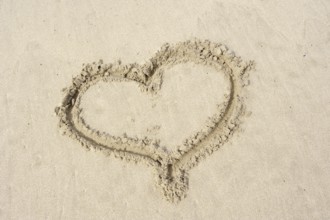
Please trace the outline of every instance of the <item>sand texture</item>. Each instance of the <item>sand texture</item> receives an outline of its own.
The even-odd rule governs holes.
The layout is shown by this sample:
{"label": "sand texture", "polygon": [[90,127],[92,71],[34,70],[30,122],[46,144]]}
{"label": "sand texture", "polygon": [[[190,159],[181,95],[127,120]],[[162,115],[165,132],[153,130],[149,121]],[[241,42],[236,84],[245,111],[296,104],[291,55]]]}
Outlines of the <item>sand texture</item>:
{"label": "sand texture", "polygon": [[[132,64],[125,65],[118,63],[103,64],[102,60],[97,63],[86,65],[79,76],[73,78],[71,86],[64,89],[65,95],[62,105],[55,110],[60,119],[59,126],[61,132],[79,141],[82,146],[88,149],[100,150],[108,155],[112,154],[116,157],[129,161],[139,162],[141,161],[156,168],[158,184],[162,187],[164,196],[171,202],[176,202],[185,197],[188,186],[188,170],[193,167],[207,155],[212,153],[227,141],[237,128],[240,122],[239,117],[244,113],[243,104],[242,88],[247,84],[247,71],[253,67],[253,62],[243,63],[240,58],[235,56],[233,52],[229,51],[225,45],[213,43],[209,41],[194,40],[176,44],[172,46],[165,44],[159,52],[144,65]],[[204,125],[199,128],[198,132],[185,139],[182,143],[172,150],[158,139],[152,139],[146,136],[142,139],[138,137],[130,137],[125,134],[117,136],[104,132],[87,124],[81,114],[83,110],[80,106],[81,100],[85,92],[92,86],[102,80],[110,84],[117,81],[125,83],[130,80],[136,81],[143,92],[154,94],[161,90],[164,76],[169,67],[188,62],[211,66],[221,74],[226,74],[229,82],[229,94],[225,94],[224,102],[218,104],[216,113],[208,118]],[[177,99],[178,102],[184,102],[185,96]],[[117,120],[109,123],[117,124],[121,123]],[[138,103],[143,106],[146,103]],[[113,101],[108,98],[109,103]],[[213,97],[219,95],[215,93]]]}
{"label": "sand texture", "polygon": [[0,219],[248,219],[307,219],[330,219],[330,95],[329,91],[330,79],[330,0],[292,0],[282,1],[254,0],[250,1],[228,0],[140,1],[136,0],[118,1],[95,0],[67,1],[17,1],[1,0],[0,8]]}

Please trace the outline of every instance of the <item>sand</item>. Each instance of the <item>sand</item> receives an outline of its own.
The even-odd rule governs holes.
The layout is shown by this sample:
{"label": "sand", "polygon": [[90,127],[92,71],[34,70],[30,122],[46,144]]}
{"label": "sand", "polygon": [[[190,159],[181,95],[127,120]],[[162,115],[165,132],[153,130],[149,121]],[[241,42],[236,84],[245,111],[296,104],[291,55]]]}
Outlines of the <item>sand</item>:
{"label": "sand", "polygon": [[329,16],[330,6],[327,1],[288,1],[275,3],[263,1],[244,2],[238,1],[182,1],[154,2],[149,4],[133,1],[123,3],[103,1],[73,3],[32,1],[23,3],[4,1],[0,3],[1,16],[0,51],[2,79],[0,83],[1,104],[0,117],[0,219],[246,219],[330,219],[329,133],[330,129],[328,117],[330,109],[329,82]]}
{"label": "sand", "polygon": [[[122,65],[120,61],[116,63],[104,64],[102,60],[86,65],[79,76],[73,78],[71,86],[62,90],[65,92],[61,106],[54,108],[59,118],[59,126],[60,132],[69,136],[78,141],[84,148],[103,151],[107,155],[112,154],[116,157],[127,161],[140,162],[155,167],[158,172],[156,176],[158,184],[162,187],[165,198],[170,202],[177,203],[185,197],[188,186],[188,170],[197,165],[200,160],[213,152],[228,141],[240,124],[240,116],[244,114],[242,89],[248,84],[247,71],[255,67],[253,62],[244,62],[224,45],[207,41],[194,40],[180,43],[173,46],[165,43],[159,52],[145,64],[141,66],[137,64]],[[209,116],[205,122],[186,137],[181,134],[185,139],[174,148],[163,144],[164,139],[151,139],[148,133],[133,137],[128,136],[125,127],[122,134],[115,135],[111,132],[104,132],[97,126],[90,126],[81,113],[86,110],[79,105],[84,95],[89,89],[100,81],[109,82],[110,86],[115,82],[126,83],[130,81],[136,82],[143,92],[155,95],[161,90],[164,76],[168,74],[166,70],[174,66],[184,64],[189,62],[200,65],[213,67],[220,74],[227,75],[229,88],[223,100],[217,104],[215,113]],[[173,95],[173,89],[167,92],[172,94],[172,98],[162,109],[165,113],[175,103],[186,103],[187,96],[183,94]],[[202,81],[197,82],[202,88],[196,86],[190,87],[184,81],[175,85],[187,91],[194,91],[205,94],[204,85]],[[122,97],[113,100],[101,92],[100,96],[105,96],[107,101],[115,105],[115,110],[118,104],[126,100]],[[147,115],[146,122],[155,122],[154,117],[148,117],[153,110],[149,108],[149,111],[136,112]],[[136,99],[132,89],[130,96],[138,106],[145,106],[146,102]],[[117,117],[108,122],[115,125],[121,124],[121,119]],[[184,117],[186,113],[171,111],[173,115]],[[216,97],[222,94],[214,92],[208,96]],[[89,104],[94,107],[94,99],[90,99]],[[194,98],[194,102],[199,102],[196,96],[189,95]],[[177,140],[172,135],[166,139]],[[156,128],[160,128],[164,124],[157,124]],[[152,99],[162,98],[164,94]],[[103,122],[104,119],[92,118]],[[208,70],[204,68],[206,75],[208,75]],[[174,129],[169,123],[165,125]],[[197,78],[194,73],[191,78]],[[178,119],[175,124],[181,124]],[[174,133],[180,133],[178,128]],[[197,114],[196,118],[203,117]],[[119,132],[114,126],[113,130]],[[217,84],[219,89],[222,84]],[[193,105],[190,110],[195,110]],[[205,104],[203,108],[209,108]],[[157,114],[164,116],[162,112]],[[120,113],[125,115],[125,111]],[[139,117],[138,113],[135,117]]]}

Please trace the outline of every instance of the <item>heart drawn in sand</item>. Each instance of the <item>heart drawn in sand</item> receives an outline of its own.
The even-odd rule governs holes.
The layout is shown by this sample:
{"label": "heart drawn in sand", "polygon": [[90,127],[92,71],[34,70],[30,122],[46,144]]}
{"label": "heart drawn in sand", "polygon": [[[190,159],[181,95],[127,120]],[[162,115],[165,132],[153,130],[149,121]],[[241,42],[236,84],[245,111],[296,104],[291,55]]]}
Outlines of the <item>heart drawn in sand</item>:
{"label": "heart drawn in sand", "polygon": [[[166,199],[172,202],[177,202],[186,196],[188,188],[188,170],[197,165],[200,160],[213,152],[228,141],[240,123],[240,117],[243,113],[243,90],[247,76],[246,72],[253,66],[253,62],[243,62],[223,45],[205,41],[193,40],[172,45],[166,44],[145,65],[133,64],[123,65],[119,62],[111,64],[105,64],[101,62],[85,65],[80,75],[74,78],[71,86],[65,89],[65,96],[60,107],[56,107],[56,113],[60,119],[59,128],[65,134],[79,141],[81,145],[89,149],[93,148],[122,159],[135,162],[143,162],[155,168],[157,183],[161,188]],[[229,93],[224,102],[218,105],[217,112],[193,135],[185,138],[184,142],[172,151],[160,146],[159,140],[148,137],[143,138],[131,137],[125,134],[118,136],[104,132],[90,126],[82,116],[81,100],[87,90],[92,86],[101,81],[106,82],[136,82],[144,93],[155,94],[162,89],[164,71],[173,66],[188,62],[213,68],[220,74],[225,74],[229,82]]]}

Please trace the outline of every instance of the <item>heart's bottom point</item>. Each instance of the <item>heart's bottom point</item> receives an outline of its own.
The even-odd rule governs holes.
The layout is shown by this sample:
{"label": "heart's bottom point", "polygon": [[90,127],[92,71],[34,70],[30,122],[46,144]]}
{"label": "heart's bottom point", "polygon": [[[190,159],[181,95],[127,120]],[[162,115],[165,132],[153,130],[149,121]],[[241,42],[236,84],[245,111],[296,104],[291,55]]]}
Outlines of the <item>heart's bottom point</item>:
{"label": "heart's bottom point", "polygon": [[157,178],[156,180],[165,198],[169,201],[175,203],[177,203],[187,196],[187,192],[189,188],[188,175],[187,171],[183,170],[174,170],[172,165],[168,164],[165,168],[160,168],[158,169]]}

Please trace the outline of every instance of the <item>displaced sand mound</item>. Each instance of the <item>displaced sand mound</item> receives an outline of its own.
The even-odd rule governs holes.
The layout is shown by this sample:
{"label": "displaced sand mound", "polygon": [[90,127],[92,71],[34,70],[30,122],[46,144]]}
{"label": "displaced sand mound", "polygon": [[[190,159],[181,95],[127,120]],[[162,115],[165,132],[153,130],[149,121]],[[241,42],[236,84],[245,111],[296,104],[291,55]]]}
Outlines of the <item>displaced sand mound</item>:
{"label": "displaced sand mound", "polygon": [[[60,119],[59,126],[61,132],[78,141],[84,148],[100,150],[106,154],[129,161],[142,162],[154,167],[156,171],[156,181],[161,188],[166,199],[172,202],[177,202],[186,196],[188,188],[188,171],[197,164],[201,159],[215,151],[229,139],[240,124],[240,117],[244,114],[243,95],[243,88],[248,83],[246,71],[253,66],[253,62],[244,62],[225,46],[207,41],[194,40],[179,43],[175,45],[165,44],[145,65],[131,64],[124,65],[120,62],[105,64],[101,62],[85,65],[80,75],[74,78],[71,86],[65,89],[65,96],[60,107],[56,107],[56,113]],[[211,68],[220,74],[224,74],[228,82],[228,94],[214,94],[214,96],[222,96],[222,103],[217,104],[214,112],[199,129],[188,137],[184,137],[182,143],[170,149],[169,144],[163,144],[159,139],[153,138],[151,133],[155,130],[160,129],[161,125],[157,125],[149,130],[150,134],[144,137],[130,136],[126,132],[122,134],[112,134],[91,126],[83,115],[83,110],[81,106],[82,98],[88,90],[98,83],[108,83],[110,87],[113,83],[132,82],[137,84],[141,91],[154,97],[161,92],[164,79],[165,71],[185,63],[192,63],[207,68]]]}

